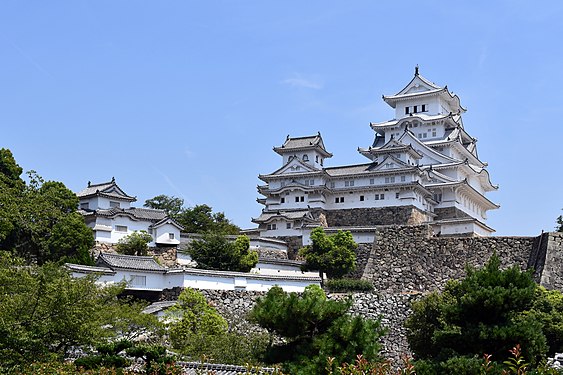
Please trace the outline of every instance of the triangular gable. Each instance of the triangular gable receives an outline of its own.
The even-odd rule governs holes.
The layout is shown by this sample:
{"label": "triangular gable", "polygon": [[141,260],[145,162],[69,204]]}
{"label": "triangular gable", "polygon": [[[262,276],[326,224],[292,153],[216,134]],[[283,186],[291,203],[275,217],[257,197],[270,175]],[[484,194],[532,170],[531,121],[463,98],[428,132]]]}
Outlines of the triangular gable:
{"label": "triangular gable", "polygon": [[100,191],[101,192],[108,194],[116,195],[117,196],[121,196],[125,198],[131,198],[114,182],[112,184]]}
{"label": "triangular gable", "polygon": [[294,158],[279,169],[272,173],[272,175],[278,175],[298,173],[315,172],[319,172],[319,170],[308,164],[302,161],[298,158]]}
{"label": "triangular gable", "polygon": [[413,166],[406,163],[391,155],[387,155],[383,160],[373,167],[368,168],[371,171],[375,171],[390,170],[408,168],[412,168]]}
{"label": "triangular gable", "polygon": [[[410,144],[414,149],[414,150],[423,155],[422,159],[424,164],[438,164],[449,163],[458,161],[458,160],[448,157],[438,152],[429,147],[422,142],[409,130],[407,130],[399,137],[399,141],[404,144]],[[427,159],[425,163],[424,161],[425,157]]]}
{"label": "triangular gable", "polygon": [[438,90],[443,88],[435,84],[423,77],[417,74],[413,78],[402,90],[398,92],[395,96],[417,93],[428,91],[433,91]]}

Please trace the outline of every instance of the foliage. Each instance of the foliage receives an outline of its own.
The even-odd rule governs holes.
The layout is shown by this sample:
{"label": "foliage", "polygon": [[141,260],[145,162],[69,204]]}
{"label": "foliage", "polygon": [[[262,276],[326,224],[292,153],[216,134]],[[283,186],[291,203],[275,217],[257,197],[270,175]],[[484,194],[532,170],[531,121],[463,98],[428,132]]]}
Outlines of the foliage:
{"label": "foliage", "polygon": [[140,344],[130,347],[126,351],[129,356],[142,359],[145,363],[145,370],[146,374],[157,375],[181,375],[183,370],[175,365],[175,357],[167,355],[165,346]]}
{"label": "foliage", "polygon": [[96,348],[98,354],[79,358],[75,360],[75,366],[88,370],[94,369],[98,369],[102,367],[113,368],[122,368],[128,366],[131,362],[119,354],[133,345],[131,341],[125,340],[120,340],[118,341],[110,342],[97,345]]}
{"label": "foliage", "polygon": [[374,288],[372,283],[367,280],[356,279],[346,278],[336,279],[329,280],[325,283],[325,287],[331,292],[349,292],[353,291],[362,292],[368,292],[373,291]]}
{"label": "foliage", "polygon": [[173,218],[177,216],[182,210],[182,207],[184,203],[183,199],[177,197],[164,195],[159,195],[145,201],[144,206],[149,208],[156,209],[161,209],[165,211],[167,215]]}
{"label": "foliage", "polygon": [[327,367],[328,375],[406,375],[415,375],[414,366],[410,363],[410,359],[406,357],[403,360],[402,366],[398,368],[393,368],[390,361],[379,361],[375,362],[366,360],[362,355],[358,355],[355,362],[345,363],[339,366],[335,366],[334,359],[329,357],[327,360],[328,365]]}
{"label": "foliage", "polygon": [[0,373],[33,361],[61,359],[73,348],[93,346],[117,335],[134,336],[130,329],[136,329],[123,322],[133,320],[140,314],[141,305],[125,304],[117,298],[123,286],[108,286],[101,288],[97,286],[93,276],[73,278],[66,269],[51,263],[40,266],[24,266],[21,260],[14,259],[11,255],[5,253],[0,256],[0,333]]}
{"label": "foliage", "polygon": [[557,222],[558,226],[556,227],[556,231],[561,232],[563,232],[563,215],[561,215],[557,218]]}
{"label": "foliage", "polygon": [[481,270],[467,267],[467,275],[462,281],[449,281],[442,294],[433,293],[413,305],[413,312],[405,323],[409,344],[417,359],[427,359],[437,362],[444,362],[453,357],[479,355],[483,353],[490,353],[496,358],[502,358],[516,343],[522,343],[526,349],[526,357],[534,362],[546,352],[545,337],[542,332],[542,324],[524,312],[532,307],[536,287],[529,272],[522,272],[516,267],[500,271],[500,261],[496,253]]}
{"label": "foliage", "polygon": [[78,205],[78,199],[74,193],[65,187],[64,183],[52,181],[45,181],[33,171],[28,173],[29,182],[25,183],[20,177],[22,170],[17,164],[10,151],[5,149],[0,149],[0,249],[7,250],[13,254],[23,258],[28,262],[35,262],[42,264],[48,261],[70,261],[91,264],[92,260],[88,252],[94,242],[92,230],[87,227],[81,217],[75,212]]}
{"label": "foliage", "polygon": [[168,215],[184,227],[184,231],[188,233],[201,233],[212,232],[231,235],[236,235],[240,233],[240,228],[229,221],[223,212],[213,212],[212,207],[205,204],[198,205],[188,208],[183,208],[184,200],[178,197],[163,195],[162,194],[145,201],[144,206],[156,209],[162,209],[166,211]]}
{"label": "foliage", "polygon": [[285,339],[284,343],[270,346],[266,354],[265,361],[272,363],[284,362],[291,373],[323,373],[327,365],[327,357],[334,357],[337,363],[354,360],[359,353],[369,360],[376,360],[380,349],[379,338],[384,334],[378,321],[366,320],[360,317],[352,317],[346,314],[351,304],[350,300],[339,301],[328,300],[322,289],[312,284],[306,288],[302,295],[295,293],[286,293],[279,287],[272,287],[264,298],[259,298],[248,316],[250,320],[257,323],[271,332],[281,336]]}
{"label": "foliage", "polygon": [[548,354],[563,353],[563,293],[557,290],[548,291],[542,287],[536,287],[535,298],[531,309],[527,313],[534,320],[542,323],[542,331],[546,338],[548,347]]}
{"label": "foliage", "polygon": [[119,240],[116,246],[116,250],[120,253],[128,255],[132,255],[143,256],[147,255],[148,248],[148,244],[153,240],[152,236],[142,229],[141,231],[135,231],[130,234],[125,236]]}
{"label": "foliage", "polygon": [[198,268],[216,270],[248,272],[255,266],[258,260],[258,254],[254,251],[250,251],[250,242],[248,237],[244,235],[240,236],[233,242],[229,241],[224,235],[217,233],[207,233],[199,240],[194,240],[191,244],[188,252],[192,259],[197,262]]}
{"label": "foliage", "polygon": [[306,269],[312,269],[319,270],[320,274],[326,273],[328,278],[338,278],[354,270],[356,266],[356,256],[354,250],[358,247],[354,241],[352,235],[349,231],[339,231],[335,234],[330,236],[326,235],[322,227],[317,227],[311,233],[311,237],[312,244],[304,247],[299,250],[299,254],[306,260]]}
{"label": "foliage", "polygon": [[188,354],[197,353],[198,346],[209,337],[226,333],[228,325],[225,319],[213,308],[208,303],[204,296],[199,292],[190,288],[186,288],[181,293],[176,304],[168,310],[169,316],[175,319],[170,323],[169,332],[170,340],[173,348],[177,349],[184,353]]}

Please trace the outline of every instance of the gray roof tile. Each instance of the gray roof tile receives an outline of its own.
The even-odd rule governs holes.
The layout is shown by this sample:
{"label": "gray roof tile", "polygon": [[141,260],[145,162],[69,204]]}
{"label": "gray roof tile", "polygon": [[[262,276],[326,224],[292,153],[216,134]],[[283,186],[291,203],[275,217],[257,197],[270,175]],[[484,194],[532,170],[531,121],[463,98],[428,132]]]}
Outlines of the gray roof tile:
{"label": "gray roof tile", "polygon": [[156,271],[165,272],[166,268],[160,265],[150,256],[138,256],[117,254],[105,253],[101,253],[97,260],[97,266],[108,267],[112,269],[117,268],[144,271]]}

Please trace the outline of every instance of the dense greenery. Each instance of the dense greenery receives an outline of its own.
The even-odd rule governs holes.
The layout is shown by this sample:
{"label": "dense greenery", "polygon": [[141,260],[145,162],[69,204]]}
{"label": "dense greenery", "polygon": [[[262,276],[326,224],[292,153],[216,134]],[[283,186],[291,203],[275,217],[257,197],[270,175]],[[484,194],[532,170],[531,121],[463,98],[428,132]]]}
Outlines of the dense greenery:
{"label": "dense greenery", "polygon": [[156,317],[141,312],[145,305],[117,299],[124,286],[108,286],[101,288],[96,285],[94,277],[73,278],[67,270],[50,262],[41,266],[33,265],[24,266],[23,262],[6,253],[0,255],[0,336],[0,373],[4,373],[11,369],[36,361],[64,358],[70,350],[79,347],[87,348],[117,336],[130,339],[141,336],[148,337],[157,334],[161,326]]}
{"label": "dense greenery", "polygon": [[[413,304],[413,312],[406,322],[407,338],[416,358],[424,361],[417,364],[421,373],[449,373],[445,367],[478,367],[480,362],[473,357],[488,354],[498,361],[505,359],[511,349],[518,344],[522,345],[524,358],[534,364],[547,353],[548,346],[555,350],[561,349],[561,335],[563,327],[563,300],[560,292],[549,292],[538,288],[532,279],[530,272],[521,272],[517,267],[501,270],[498,256],[494,255],[482,269],[468,267],[466,277],[459,281],[449,281],[442,293],[433,293]],[[432,369],[426,372],[422,368]],[[457,369],[451,373],[460,373]]]}
{"label": "dense greenery", "polygon": [[256,264],[258,260],[258,255],[256,251],[251,251],[249,238],[244,235],[240,236],[234,241],[229,241],[223,234],[210,232],[203,235],[201,239],[195,240],[191,243],[188,252],[192,259],[197,262],[198,268],[214,270],[249,272]]}
{"label": "dense greenery", "polygon": [[119,240],[116,246],[117,251],[122,254],[131,255],[143,256],[147,255],[148,249],[148,244],[153,240],[151,235],[145,231],[141,230],[142,231],[135,231],[130,234],[125,236]]}
{"label": "dense greenery", "polygon": [[324,286],[331,292],[369,292],[374,289],[373,285],[370,281],[366,280],[346,278],[340,279],[332,279],[327,281]]}
{"label": "dense greenery", "polygon": [[223,334],[227,331],[228,325],[225,319],[213,308],[208,303],[204,296],[199,292],[190,288],[185,288],[178,298],[176,305],[169,309],[169,316],[174,319],[170,324],[169,331],[170,338],[173,348],[178,349],[187,354],[192,354],[196,352],[200,343],[205,341],[209,337]]}
{"label": "dense greenery", "polygon": [[325,272],[328,278],[339,278],[354,270],[356,266],[356,259],[355,250],[357,246],[353,239],[352,234],[348,231],[339,231],[333,235],[327,235],[322,227],[316,227],[311,233],[310,237],[312,244],[304,247],[299,250],[299,255],[305,259],[306,263],[306,269],[319,270],[321,277]]}
{"label": "dense greenery", "polygon": [[266,354],[266,361],[272,363],[285,363],[286,368],[293,374],[320,374],[326,372],[328,364],[327,357],[334,357],[334,364],[354,360],[359,353],[369,360],[377,360],[380,347],[378,340],[384,333],[378,321],[367,320],[360,317],[353,317],[347,314],[351,301],[347,300],[339,301],[329,300],[322,289],[314,285],[306,288],[303,294],[287,293],[278,287],[272,287],[264,298],[259,298],[249,315],[251,321],[284,338],[283,343],[271,344]]}
{"label": "dense greenery", "polygon": [[80,214],[75,211],[78,206],[78,199],[74,193],[65,187],[62,182],[45,181],[34,172],[29,172],[27,184],[21,177],[22,169],[17,164],[11,152],[6,149],[0,149],[0,249],[8,251],[31,262],[42,264],[48,261],[69,262],[87,264],[94,264],[89,252],[94,243],[93,233],[85,224]]}
{"label": "dense greenery", "polygon": [[144,202],[145,207],[165,210],[171,217],[184,227],[184,232],[191,233],[202,233],[211,232],[234,235],[240,233],[240,228],[229,221],[223,212],[214,212],[210,206],[203,204],[188,208],[183,208],[184,200],[173,196],[159,195]]}
{"label": "dense greenery", "polygon": [[560,215],[557,219],[557,224],[556,231],[561,232],[563,232],[563,215]]}

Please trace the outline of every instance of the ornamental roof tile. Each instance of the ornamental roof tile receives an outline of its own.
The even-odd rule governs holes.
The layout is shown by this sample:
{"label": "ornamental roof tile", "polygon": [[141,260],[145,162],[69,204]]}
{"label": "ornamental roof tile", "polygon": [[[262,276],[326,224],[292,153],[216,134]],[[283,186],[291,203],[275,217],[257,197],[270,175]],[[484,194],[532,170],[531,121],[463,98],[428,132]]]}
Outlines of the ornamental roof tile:
{"label": "ornamental roof tile", "polygon": [[138,256],[117,254],[105,253],[101,253],[96,262],[98,266],[107,267],[112,269],[117,268],[144,271],[156,271],[165,272],[166,268],[160,265],[150,256]]}
{"label": "ornamental roof tile", "polygon": [[110,217],[119,216],[123,216],[125,215],[137,220],[146,220],[154,222],[158,222],[166,218],[168,216],[164,210],[145,208],[128,208],[124,209],[118,208],[111,208],[109,209],[101,209],[96,211],[96,214],[100,216],[106,216]]}
{"label": "ornamental roof tile", "polygon": [[110,197],[122,200],[131,201],[136,201],[136,198],[128,195],[116,184],[115,179],[110,180],[112,181],[95,184],[88,182],[88,186],[76,194],[80,198],[84,198],[101,195]]}

